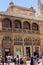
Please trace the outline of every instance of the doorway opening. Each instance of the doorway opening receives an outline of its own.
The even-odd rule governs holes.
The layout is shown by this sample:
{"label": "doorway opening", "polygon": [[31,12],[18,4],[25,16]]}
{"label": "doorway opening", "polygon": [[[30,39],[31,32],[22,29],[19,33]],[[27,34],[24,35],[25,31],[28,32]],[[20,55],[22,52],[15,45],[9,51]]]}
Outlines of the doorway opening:
{"label": "doorway opening", "polygon": [[26,47],[26,51],[27,61],[30,57],[30,47]]}
{"label": "doorway opening", "polygon": [[37,56],[39,57],[39,47],[36,46],[35,48],[35,52],[37,52]]}
{"label": "doorway opening", "polygon": [[10,55],[10,49],[5,49],[5,62],[7,60],[7,56]]}

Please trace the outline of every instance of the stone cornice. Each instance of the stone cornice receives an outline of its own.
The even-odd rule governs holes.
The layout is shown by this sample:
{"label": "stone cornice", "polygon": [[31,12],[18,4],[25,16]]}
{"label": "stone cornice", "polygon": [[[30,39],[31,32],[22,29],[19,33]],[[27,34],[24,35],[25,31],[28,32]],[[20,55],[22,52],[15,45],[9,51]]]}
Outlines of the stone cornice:
{"label": "stone cornice", "polygon": [[11,12],[10,13],[6,12],[0,12],[0,15],[4,16],[2,15],[9,16],[13,16],[14,18],[14,16],[22,18],[31,19],[36,20],[43,21],[43,18],[41,18],[34,16],[36,17],[30,16],[19,14],[15,14]]}

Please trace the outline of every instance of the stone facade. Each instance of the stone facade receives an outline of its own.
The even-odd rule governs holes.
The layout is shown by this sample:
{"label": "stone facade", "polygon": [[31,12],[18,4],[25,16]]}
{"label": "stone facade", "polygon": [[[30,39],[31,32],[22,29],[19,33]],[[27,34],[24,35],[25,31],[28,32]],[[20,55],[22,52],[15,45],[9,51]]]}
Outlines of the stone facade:
{"label": "stone facade", "polygon": [[[14,56],[18,54],[19,55],[26,55],[28,59],[30,57],[31,57],[34,51],[37,51],[39,54],[40,57],[43,53],[43,18],[41,18],[38,14],[38,17],[35,16],[35,11],[32,7],[30,8],[29,9],[16,6],[15,6],[13,2],[11,2],[8,8],[5,12],[0,12],[0,54],[2,54],[5,58],[7,54],[8,56],[9,51],[11,55],[12,54]],[[38,3],[39,5],[39,2]]]}
{"label": "stone facade", "polygon": [[19,14],[31,16],[35,16],[35,9],[34,11],[33,7],[29,8],[24,8],[19,6],[15,6],[14,3],[11,2],[9,5],[9,8],[5,11],[11,13],[12,12],[16,14]]}
{"label": "stone facade", "polygon": [[38,16],[42,18],[43,18],[43,5],[40,0],[38,0]]}

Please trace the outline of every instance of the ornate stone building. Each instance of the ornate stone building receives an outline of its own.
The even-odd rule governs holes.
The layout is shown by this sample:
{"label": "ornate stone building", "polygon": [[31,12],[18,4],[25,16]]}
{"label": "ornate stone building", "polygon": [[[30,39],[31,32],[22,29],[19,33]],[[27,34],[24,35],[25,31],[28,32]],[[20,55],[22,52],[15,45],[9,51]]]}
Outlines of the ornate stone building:
{"label": "ornate stone building", "polygon": [[38,15],[36,18],[35,13],[36,13],[34,9],[32,8],[34,7],[29,8],[25,8],[17,6],[15,6],[13,2],[10,2],[9,6],[6,11],[2,12],[0,12],[0,54],[2,54],[5,58],[6,54],[7,56],[10,51],[10,55],[11,54],[14,56],[18,54],[19,55],[26,55],[27,57],[27,58],[32,56],[33,52],[36,51],[39,53],[39,56],[43,54],[43,4],[41,4],[40,0],[38,0]]}

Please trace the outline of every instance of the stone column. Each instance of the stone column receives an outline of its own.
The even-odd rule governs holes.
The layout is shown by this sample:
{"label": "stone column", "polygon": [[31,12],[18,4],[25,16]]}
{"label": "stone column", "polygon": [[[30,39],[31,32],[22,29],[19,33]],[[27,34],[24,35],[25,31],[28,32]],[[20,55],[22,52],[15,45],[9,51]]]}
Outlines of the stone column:
{"label": "stone column", "polygon": [[13,31],[14,27],[14,20],[12,20],[12,53],[14,57],[14,34],[13,36],[14,29]]}
{"label": "stone column", "polygon": [[1,40],[0,43],[0,53],[2,56],[2,51]]}
{"label": "stone column", "polygon": [[[24,56],[24,37],[23,39],[23,47],[22,52]],[[22,22],[22,33],[23,31],[23,20]]]}
{"label": "stone column", "polygon": [[14,57],[14,37],[12,32],[12,43],[11,46],[12,44],[11,48],[12,46],[11,50],[12,48],[12,53]]}

